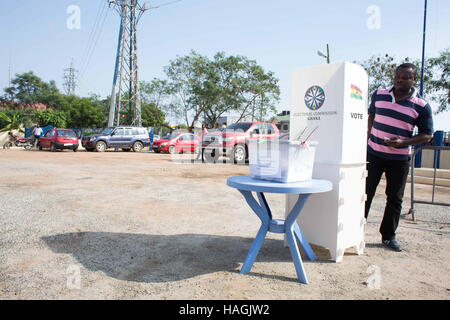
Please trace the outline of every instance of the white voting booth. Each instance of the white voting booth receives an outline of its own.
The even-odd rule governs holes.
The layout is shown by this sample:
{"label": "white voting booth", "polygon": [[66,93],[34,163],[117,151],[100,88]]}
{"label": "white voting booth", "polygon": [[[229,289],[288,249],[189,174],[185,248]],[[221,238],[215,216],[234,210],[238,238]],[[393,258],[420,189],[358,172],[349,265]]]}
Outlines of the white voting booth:
{"label": "white voting booth", "polygon": [[[367,130],[368,75],[361,66],[346,62],[342,62],[299,69],[292,71],[291,90],[290,139],[295,140],[307,127],[307,132],[317,128],[309,141],[317,141],[313,171],[313,178],[329,179],[333,185],[333,191],[311,195],[300,215],[298,222],[303,233],[310,243],[326,248],[330,251],[331,259],[337,262],[341,261],[345,250],[354,246],[360,255],[364,249],[364,218]],[[297,200],[297,195],[288,195],[286,199],[286,216]]]}

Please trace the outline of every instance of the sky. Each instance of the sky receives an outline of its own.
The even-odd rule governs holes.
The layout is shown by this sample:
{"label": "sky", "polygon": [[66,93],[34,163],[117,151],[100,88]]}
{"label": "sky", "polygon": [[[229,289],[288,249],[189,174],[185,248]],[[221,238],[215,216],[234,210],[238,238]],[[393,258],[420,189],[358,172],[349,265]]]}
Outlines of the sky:
{"label": "sky", "polygon": [[[292,0],[161,0],[149,1],[139,0],[149,8],[142,16],[138,25],[139,79],[150,82],[153,78],[164,78],[163,68],[179,56],[188,55],[192,50],[211,58],[220,51],[228,55],[242,55],[255,61],[267,71],[272,71],[278,79],[281,92],[277,111],[289,110],[291,73],[294,69],[326,63],[326,59],[317,54],[318,49],[325,53],[329,43],[331,62],[350,62],[367,60],[372,56],[387,53],[401,61],[405,57],[420,59],[422,54],[424,0],[350,0],[334,1],[330,0],[314,1]],[[62,93],[64,69],[70,68],[72,58],[79,78],[76,94],[82,96],[97,94],[104,98],[111,93],[119,25],[119,14],[103,0],[0,0],[0,28],[1,32],[0,51],[0,95],[8,85],[10,68],[12,75],[32,71],[45,81],[55,80]],[[450,45],[450,1],[446,0],[428,0],[427,21],[426,57],[434,57]],[[450,112],[434,116],[435,130],[450,131]],[[431,103],[433,110],[438,107]]]}

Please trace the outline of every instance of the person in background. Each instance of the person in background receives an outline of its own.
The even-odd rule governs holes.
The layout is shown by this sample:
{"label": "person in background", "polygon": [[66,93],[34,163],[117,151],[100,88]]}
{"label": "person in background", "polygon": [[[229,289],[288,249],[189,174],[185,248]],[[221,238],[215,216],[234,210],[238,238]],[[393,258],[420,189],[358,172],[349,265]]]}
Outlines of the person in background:
{"label": "person in background", "polygon": [[221,128],[222,130],[226,129],[227,125],[226,123],[222,123]]}
{"label": "person in background", "polygon": [[202,127],[202,134],[201,132],[202,139],[203,141],[203,137],[208,133],[208,131],[205,124],[203,124]]}
{"label": "person in background", "polygon": [[33,133],[32,133],[35,139],[36,144],[36,148],[38,146],[40,137],[41,136],[43,131],[42,132],[42,128],[40,128],[39,124],[37,124],[33,131]]}
{"label": "person in background", "polygon": [[[372,96],[369,108],[368,130],[367,166],[368,175],[366,179],[366,187],[367,199],[365,205],[365,216],[367,220],[372,200],[383,173],[386,178],[386,195],[387,199],[383,217],[380,228],[382,243],[387,247],[395,251],[402,251],[402,247],[396,239],[396,230],[399,223],[404,191],[408,175],[411,156],[411,146],[426,143],[432,139],[433,131],[432,111],[430,105],[418,95],[416,88],[413,86],[417,78],[417,69],[415,65],[408,63],[397,66],[392,87],[375,91]],[[416,126],[419,132],[414,135],[413,131]]]}
{"label": "person in background", "polygon": [[202,124],[201,138],[199,152],[196,156],[196,160],[200,159],[201,156],[202,163],[204,161],[204,157],[202,149],[203,145],[204,138],[205,136],[208,132],[207,127],[206,129],[206,124]]}

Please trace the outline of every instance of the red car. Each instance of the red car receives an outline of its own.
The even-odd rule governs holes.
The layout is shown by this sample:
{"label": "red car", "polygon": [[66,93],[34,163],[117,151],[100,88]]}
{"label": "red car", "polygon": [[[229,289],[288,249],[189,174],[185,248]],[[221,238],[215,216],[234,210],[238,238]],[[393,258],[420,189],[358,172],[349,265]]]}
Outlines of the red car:
{"label": "red car", "polygon": [[48,148],[52,151],[56,151],[56,149],[72,149],[75,153],[79,145],[78,138],[76,134],[73,130],[67,129],[63,129],[55,128],[47,131],[45,135],[39,139],[39,150],[42,150],[44,148]]}
{"label": "red car", "polygon": [[152,150],[157,153],[163,152],[167,152],[171,154],[182,152],[199,152],[201,143],[201,139],[197,135],[192,133],[176,132],[169,134],[161,139],[154,141],[152,145]]}
{"label": "red car", "polygon": [[231,125],[220,131],[213,132],[204,136],[202,146],[202,150],[204,159],[209,162],[216,162],[220,155],[231,158],[234,163],[244,163],[248,158],[248,144],[249,140],[268,140],[277,139],[280,135],[279,129],[273,123],[255,122],[239,122]]}

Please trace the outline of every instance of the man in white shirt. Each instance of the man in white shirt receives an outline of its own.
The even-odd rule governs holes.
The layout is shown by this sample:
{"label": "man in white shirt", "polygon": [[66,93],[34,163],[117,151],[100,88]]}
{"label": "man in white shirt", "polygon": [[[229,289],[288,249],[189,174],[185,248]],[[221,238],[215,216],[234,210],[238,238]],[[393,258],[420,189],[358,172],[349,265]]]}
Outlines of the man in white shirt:
{"label": "man in white shirt", "polygon": [[36,146],[38,146],[40,136],[41,136],[43,131],[42,130],[38,124],[34,129],[33,132],[34,137],[36,142]]}

